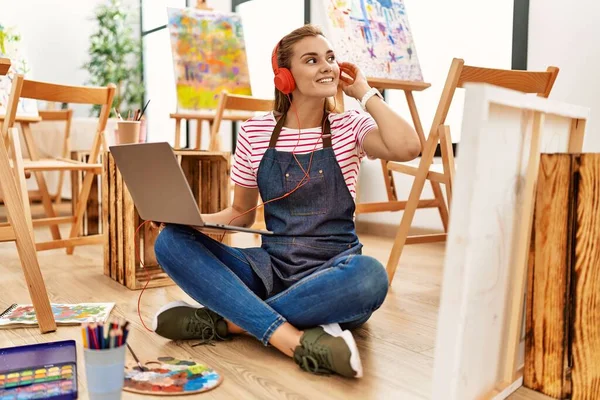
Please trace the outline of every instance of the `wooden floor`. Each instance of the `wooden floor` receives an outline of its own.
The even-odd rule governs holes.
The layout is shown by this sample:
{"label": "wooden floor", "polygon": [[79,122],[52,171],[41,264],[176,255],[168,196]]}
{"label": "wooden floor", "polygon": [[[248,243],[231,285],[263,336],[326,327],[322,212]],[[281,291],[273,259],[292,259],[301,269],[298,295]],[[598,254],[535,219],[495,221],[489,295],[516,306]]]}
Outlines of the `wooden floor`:
{"label": "wooden floor", "polygon": [[[137,314],[139,291],[131,291],[102,274],[102,246],[86,246],[77,248],[71,257],[63,250],[39,252],[38,256],[52,302],[117,302],[113,314],[127,318],[133,326],[129,342],[139,357],[147,361],[162,356],[189,358],[208,364],[224,376],[223,384],[211,391],[197,396],[181,396],[182,399],[200,398],[217,399],[429,399],[433,366],[434,346],[444,248],[444,244],[423,244],[407,246],[395,279],[384,304],[364,326],[354,332],[361,354],[365,375],[363,379],[347,379],[336,376],[317,376],[304,372],[289,358],[249,337],[236,337],[234,341],[218,343],[214,346],[191,347],[192,342],[172,342],[144,329]],[[73,339],[78,342],[78,366],[80,398],[87,399],[87,393],[80,332],[78,327],[60,327],[56,332],[42,335],[37,328],[0,329],[0,348],[39,342]],[[30,303],[14,244],[3,242],[0,246],[0,309],[4,309],[12,303]],[[176,286],[147,289],[141,298],[141,316],[149,328],[155,311],[166,303],[176,300],[192,300]],[[364,253],[375,257],[385,264],[391,245],[391,239],[362,235],[361,239],[365,246]],[[510,399],[546,399],[548,398],[521,387]],[[234,245],[245,247],[256,245],[253,235],[234,234]],[[35,230],[38,240],[48,237],[48,228]],[[123,399],[140,399],[144,396],[123,392]]]}

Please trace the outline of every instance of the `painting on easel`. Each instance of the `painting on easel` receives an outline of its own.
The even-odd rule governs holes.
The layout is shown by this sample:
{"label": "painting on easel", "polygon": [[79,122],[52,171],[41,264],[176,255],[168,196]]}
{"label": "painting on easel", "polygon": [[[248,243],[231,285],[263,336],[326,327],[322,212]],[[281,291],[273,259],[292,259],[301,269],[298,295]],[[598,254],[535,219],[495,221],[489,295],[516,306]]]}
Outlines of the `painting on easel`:
{"label": "painting on easel", "polygon": [[251,95],[251,90],[247,59],[241,19],[236,13],[225,13],[208,10],[188,8],[168,8],[168,26],[170,34],[175,75],[178,111],[191,111],[216,108],[221,91],[225,90],[234,94]]}
{"label": "painting on easel", "polygon": [[379,78],[406,81],[424,81],[403,0],[327,0],[322,2],[326,17],[327,35],[331,40],[339,60],[355,63],[360,67],[368,78]]}

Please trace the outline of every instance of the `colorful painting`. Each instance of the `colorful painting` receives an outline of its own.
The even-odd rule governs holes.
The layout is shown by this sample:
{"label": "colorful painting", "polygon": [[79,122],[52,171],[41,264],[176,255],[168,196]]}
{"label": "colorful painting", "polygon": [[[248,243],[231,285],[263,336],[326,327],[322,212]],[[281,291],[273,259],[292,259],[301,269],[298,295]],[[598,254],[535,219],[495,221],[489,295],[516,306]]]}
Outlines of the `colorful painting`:
{"label": "colorful painting", "polygon": [[[116,303],[89,303],[67,304],[53,304],[51,306],[57,325],[78,325],[83,323],[102,322],[106,322],[115,304]],[[16,327],[20,326],[25,327],[30,327],[38,324],[33,305],[29,304],[14,304],[0,315],[0,328]]]}
{"label": "colorful painting", "polygon": [[128,364],[125,369],[125,373],[124,390],[135,393],[161,395],[170,394],[192,394],[207,391],[216,387],[222,382],[222,376],[211,368],[193,361],[187,360],[181,360],[171,357],[159,357],[157,361],[149,362],[145,362],[146,371],[142,371],[135,363]]}
{"label": "colorful painting", "polygon": [[424,81],[403,0],[327,0],[323,2],[326,18],[326,34],[332,42],[338,61],[347,61],[357,64],[368,78],[382,78],[394,80],[415,81]]}
{"label": "colorful painting", "polygon": [[241,18],[236,13],[225,13],[189,8],[177,9],[168,7],[168,25],[170,34],[175,76],[178,111],[194,111],[204,109],[216,109],[220,92],[225,91],[235,94],[251,95],[251,87]]}

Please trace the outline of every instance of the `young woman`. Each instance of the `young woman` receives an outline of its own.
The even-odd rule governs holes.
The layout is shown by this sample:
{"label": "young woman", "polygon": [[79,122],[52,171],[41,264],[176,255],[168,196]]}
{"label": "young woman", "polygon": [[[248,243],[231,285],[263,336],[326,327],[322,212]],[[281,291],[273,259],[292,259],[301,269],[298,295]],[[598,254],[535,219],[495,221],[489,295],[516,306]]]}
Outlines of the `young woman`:
{"label": "young woman", "polygon": [[[188,226],[166,225],[156,240],[155,251],[160,265],[179,286],[202,306],[176,302],[164,306],[155,316],[154,329],[159,335],[173,340],[200,339],[204,341],[229,339],[233,334],[247,333],[289,355],[304,370],[315,373],[335,373],[348,377],[362,377],[362,368],[358,351],[350,330],[364,324],[383,302],[387,293],[388,281],[384,267],[375,259],[361,254],[362,245],[355,232],[354,217],[355,206],[354,199],[360,159],[364,157],[404,161],[414,159],[420,153],[420,144],[414,129],[387,105],[369,86],[363,74],[355,64],[336,61],[331,45],[316,26],[306,25],[285,36],[273,51],[273,68],[276,75],[275,111],[249,119],[242,124],[231,169],[231,178],[235,184],[233,205],[221,212],[202,216],[207,221],[248,227],[253,223],[259,194],[263,202],[266,227],[275,235],[263,235],[261,247],[244,249],[229,247]],[[361,101],[367,112],[349,111],[331,114],[331,98],[337,94],[338,83],[347,95]]]}

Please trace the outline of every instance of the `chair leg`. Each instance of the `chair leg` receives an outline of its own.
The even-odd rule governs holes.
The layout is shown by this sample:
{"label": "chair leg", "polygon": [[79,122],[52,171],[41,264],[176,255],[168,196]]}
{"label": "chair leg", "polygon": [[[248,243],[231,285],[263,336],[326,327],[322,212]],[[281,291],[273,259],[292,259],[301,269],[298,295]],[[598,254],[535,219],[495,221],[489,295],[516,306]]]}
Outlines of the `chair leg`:
{"label": "chair leg", "polygon": [[26,282],[38,322],[41,333],[56,331],[56,324],[49,300],[45,284],[40,269],[33,237],[33,228],[26,216],[17,184],[18,175],[24,171],[15,169],[15,175],[9,163],[8,153],[3,141],[0,141],[0,185],[2,189],[4,202],[7,209],[9,221],[14,231],[16,245]]}
{"label": "chair leg", "polygon": [[395,239],[388,261],[386,268],[388,275],[389,284],[391,285],[393,280],[394,275],[397,268],[402,251],[407,239],[414,215],[418,207],[419,202],[427,177],[431,163],[432,163],[436,145],[438,141],[438,137],[437,132],[431,134],[424,148],[419,165],[419,170],[416,175],[409,195]]}

